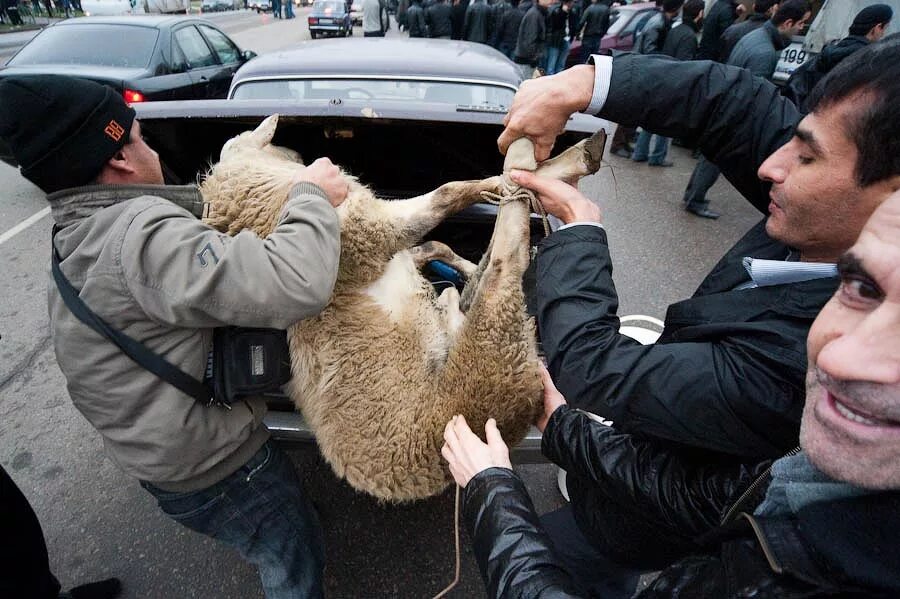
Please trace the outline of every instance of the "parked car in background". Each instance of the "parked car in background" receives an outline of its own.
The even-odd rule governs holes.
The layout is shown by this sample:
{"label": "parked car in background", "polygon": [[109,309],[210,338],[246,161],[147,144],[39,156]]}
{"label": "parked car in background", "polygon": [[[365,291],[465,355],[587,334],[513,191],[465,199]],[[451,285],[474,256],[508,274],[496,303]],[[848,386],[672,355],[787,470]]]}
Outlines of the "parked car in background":
{"label": "parked car in background", "polygon": [[250,10],[254,10],[258,13],[270,11],[272,9],[270,0],[248,0],[248,7]]}
{"label": "parked car in background", "polygon": [[315,0],[307,18],[311,38],[315,39],[318,35],[337,36],[344,37],[352,35],[353,29],[349,7],[344,0]]}
{"label": "parked car in background", "polygon": [[249,51],[243,51],[225,34],[209,22],[201,19],[169,16],[128,16],[124,17],[86,17],[61,21],[45,28],[15,54],[0,71],[0,76],[53,73],[90,79],[112,87],[131,103],[153,100],[168,100],[226,98],[235,71],[256,55]]}
{"label": "parked car in background", "polygon": [[243,0],[202,0],[201,5],[201,12],[217,12],[222,11],[237,10],[243,7]]}
{"label": "parked car in background", "polygon": [[[642,2],[611,8],[610,19],[610,26],[606,34],[601,41],[599,53],[610,54],[613,50],[624,51],[629,51],[633,49],[636,37],[657,10],[654,2]],[[572,42],[570,46],[570,52],[566,62],[566,67],[584,63],[587,59],[582,48],[581,39]]]}

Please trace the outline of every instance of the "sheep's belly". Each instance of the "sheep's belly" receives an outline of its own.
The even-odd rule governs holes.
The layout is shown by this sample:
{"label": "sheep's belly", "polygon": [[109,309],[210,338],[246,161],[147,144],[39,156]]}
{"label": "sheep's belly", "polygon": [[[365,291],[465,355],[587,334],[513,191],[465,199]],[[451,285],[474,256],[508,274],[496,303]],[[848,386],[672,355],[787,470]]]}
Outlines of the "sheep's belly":
{"label": "sheep's belly", "polygon": [[378,304],[395,323],[401,318],[403,313],[408,311],[411,302],[422,302],[423,291],[430,291],[423,288],[427,282],[417,270],[409,252],[401,251],[390,260],[382,276],[368,287],[364,292]]}

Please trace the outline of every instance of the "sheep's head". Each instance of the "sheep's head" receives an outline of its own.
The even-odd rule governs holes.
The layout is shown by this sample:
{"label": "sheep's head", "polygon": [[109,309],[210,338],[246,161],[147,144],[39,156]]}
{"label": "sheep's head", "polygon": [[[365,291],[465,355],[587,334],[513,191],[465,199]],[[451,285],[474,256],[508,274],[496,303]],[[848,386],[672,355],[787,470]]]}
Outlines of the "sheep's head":
{"label": "sheep's head", "polygon": [[[221,150],[219,162],[212,166],[200,187],[201,194],[208,206],[206,222],[219,230],[234,234],[243,229],[249,229],[261,236],[267,236],[274,227],[297,172],[305,168],[298,153],[291,149],[271,144],[279,119],[278,113],[265,118],[254,130],[244,132],[227,141]],[[350,187],[348,198],[339,209],[339,214],[346,211],[348,205],[357,202],[375,200],[371,190],[359,183],[355,177],[344,173]]]}
{"label": "sheep's head", "polygon": [[208,203],[207,222],[218,229],[233,234],[243,229],[250,229],[262,236],[268,235],[274,227],[290,188],[292,179],[298,170],[304,168],[297,152],[271,144],[278,122],[278,115],[274,114],[264,120],[256,129],[242,133],[227,141],[221,150],[219,162],[211,168],[200,188],[204,199]]}

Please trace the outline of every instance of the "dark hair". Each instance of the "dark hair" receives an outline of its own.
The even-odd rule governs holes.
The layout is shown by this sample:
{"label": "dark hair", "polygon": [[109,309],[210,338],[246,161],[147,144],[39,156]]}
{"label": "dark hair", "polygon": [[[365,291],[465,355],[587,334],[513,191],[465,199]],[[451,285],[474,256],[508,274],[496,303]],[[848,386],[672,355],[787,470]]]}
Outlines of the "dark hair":
{"label": "dark hair", "polygon": [[808,105],[811,112],[817,112],[849,99],[854,99],[854,108],[845,126],[845,131],[857,147],[858,157],[855,172],[857,182],[862,188],[896,175],[900,175],[900,100],[900,40],[895,39],[871,44],[857,51],[841,62],[814,87],[808,99]]}
{"label": "dark hair", "polygon": [[670,13],[678,11],[682,6],[684,4],[684,0],[664,0],[662,4],[662,8],[663,12]]}
{"label": "dark hair", "polygon": [[780,4],[775,14],[771,19],[773,24],[777,26],[789,20],[798,21],[802,19],[807,13],[811,12],[811,4],[806,0],[787,0]]}
{"label": "dark hair", "polygon": [[683,22],[693,22],[696,18],[704,8],[705,4],[703,0],[688,0],[684,5],[682,12],[682,18]]}
{"label": "dark hair", "polygon": [[779,1],[777,0],[756,0],[754,3],[754,12],[758,14],[764,14],[774,5]]}

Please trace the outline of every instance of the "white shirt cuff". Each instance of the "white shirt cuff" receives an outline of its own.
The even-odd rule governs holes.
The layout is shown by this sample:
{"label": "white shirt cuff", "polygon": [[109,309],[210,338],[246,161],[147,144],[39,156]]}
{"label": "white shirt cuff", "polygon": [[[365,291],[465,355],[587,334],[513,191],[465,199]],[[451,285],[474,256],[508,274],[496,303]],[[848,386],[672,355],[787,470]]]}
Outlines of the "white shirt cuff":
{"label": "white shirt cuff", "polygon": [[576,226],[585,225],[594,226],[599,228],[604,229],[604,227],[602,223],[591,221],[581,221],[577,222],[573,222],[559,226],[557,230],[562,230]]}
{"label": "white shirt cuff", "polygon": [[603,107],[607,99],[609,91],[612,72],[612,57],[604,55],[591,55],[590,60],[594,65],[595,69],[595,77],[593,91],[591,100],[588,106],[583,112],[592,115],[596,115]]}

